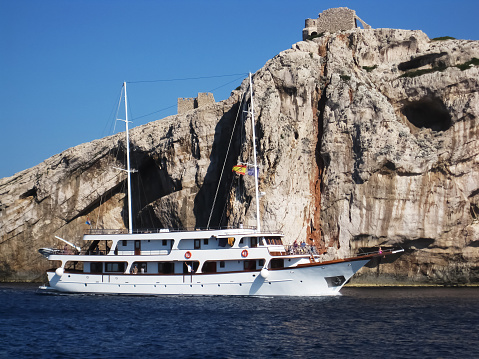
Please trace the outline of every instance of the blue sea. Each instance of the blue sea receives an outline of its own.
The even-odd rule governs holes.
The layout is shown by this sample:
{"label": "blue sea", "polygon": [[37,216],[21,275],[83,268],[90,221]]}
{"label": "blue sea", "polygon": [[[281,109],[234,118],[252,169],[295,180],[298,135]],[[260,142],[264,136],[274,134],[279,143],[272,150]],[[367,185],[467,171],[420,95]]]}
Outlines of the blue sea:
{"label": "blue sea", "polygon": [[35,284],[0,284],[0,358],[328,358],[479,358],[479,288],[343,288],[341,296],[314,298],[238,297],[206,297],[174,296],[154,297],[86,295],[53,295],[37,294]]}

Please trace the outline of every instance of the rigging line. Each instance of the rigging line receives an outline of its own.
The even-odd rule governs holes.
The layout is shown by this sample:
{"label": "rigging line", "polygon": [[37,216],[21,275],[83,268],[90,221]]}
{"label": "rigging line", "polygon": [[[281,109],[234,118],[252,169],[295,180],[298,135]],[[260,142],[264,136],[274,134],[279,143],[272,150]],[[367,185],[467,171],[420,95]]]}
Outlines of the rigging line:
{"label": "rigging line", "polygon": [[242,106],[243,101],[245,94],[246,93],[243,93],[243,97],[240,102],[239,105],[237,114],[235,120],[227,150],[224,161],[217,187],[209,217],[207,225],[207,229],[209,229],[210,224],[217,197],[219,190],[219,189],[226,164],[228,157],[229,152],[231,145],[232,140],[234,135],[237,122]]}
{"label": "rigging line", "polygon": [[[225,202],[221,216],[219,223],[219,227],[221,227],[222,222],[223,224],[223,219],[224,219],[228,203],[228,201],[225,201]],[[231,189],[232,189],[234,182],[235,181],[231,181],[230,186],[227,193],[231,193]]]}
{"label": "rigging line", "polygon": [[[133,120],[135,120],[152,115],[175,107],[178,105],[174,104],[176,105],[172,105],[150,113],[137,117],[133,118]],[[243,78],[243,76],[241,76],[218,87],[208,90],[208,92],[212,92],[216,90],[226,86],[238,80]]]}
{"label": "rigging line", "polygon": [[126,82],[130,84],[143,83],[164,82],[184,81],[191,80],[196,80],[205,79],[216,78],[227,77],[243,75],[242,76],[249,74],[247,73],[238,73],[236,74],[217,75],[211,76],[204,76],[198,77],[182,78],[166,79],[150,80],[130,81]]}
{"label": "rigging line", "polygon": [[[107,121],[102,132],[101,137],[104,137],[110,135],[112,132],[111,126],[112,127],[111,123],[111,119],[113,118],[113,122],[116,122],[116,118],[114,118],[115,115],[115,106],[113,106]],[[121,88],[120,91],[119,95],[116,96],[119,96],[114,98],[121,98],[121,90],[122,92]],[[107,130],[107,127],[110,126],[109,130]],[[117,112],[119,110],[117,109],[116,109]]]}
{"label": "rigging line", "polygon": [[243,78],[243,76],[242,76],[240,77],[239,77],[229,82],[222,85],[211,90],[208,90],[211,92],[230,84],[238,80]]}
{"label": "rigging line", "polygon": [[132,120],[135,120],[152,115],[153,114],[167,110],[176,106],[178,105],[171,105],[171,106],[155,111],[148,114],[143,115],[138,117],[133,118]]}
{"label": "rigging line", "polygon": [[119,111],[121,104],[123,93],[123,86],[122,86],[119,99],[115,116],[114,123],[113,133],[115,133],[117,120],[119,115]]}

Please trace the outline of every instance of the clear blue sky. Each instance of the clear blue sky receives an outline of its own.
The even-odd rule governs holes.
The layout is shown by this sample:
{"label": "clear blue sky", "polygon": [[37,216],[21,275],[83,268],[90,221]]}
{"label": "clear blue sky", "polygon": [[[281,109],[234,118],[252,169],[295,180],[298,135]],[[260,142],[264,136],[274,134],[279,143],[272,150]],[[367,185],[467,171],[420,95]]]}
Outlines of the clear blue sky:
{"label": "clear blue sky", "polygon": [[233,75],[199,80],[133,83],[127,87],[134,127],[176,113],[176,97],[194,97],[199,92],[213,92],[216,100],[224,100],[241,82],[242,74],[258,70],[268,60],[300,40],[305,18],[316,18],[319,12],[332,7],[346,6],[357,11],[357,15],[374,28],[421,29],[430,37],[449,36],[461,39],[479,40],[479,1],[404,0],[396,1],[244,0],[240,1],[159,0],[0,0],[0,178],[10,176],[70,147],[112,134],[110,130],[113,111],[118,99],[122,82],[177,79]]}

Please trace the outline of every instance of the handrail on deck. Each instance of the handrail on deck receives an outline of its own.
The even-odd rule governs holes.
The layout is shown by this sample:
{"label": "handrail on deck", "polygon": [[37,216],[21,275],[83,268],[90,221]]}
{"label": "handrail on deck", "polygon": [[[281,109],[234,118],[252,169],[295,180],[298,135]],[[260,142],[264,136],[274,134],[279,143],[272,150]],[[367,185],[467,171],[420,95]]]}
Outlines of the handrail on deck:
{"label": "handrail on deck", "polygon": [[[220,230],[243,229],[247,229],[256,230],[256,227],[250,226],[237,227],[225,226],[226,227],[206,228],[195,227],[193,228],[157,228],[135,229],[132,234],[162,233],[177,232],[200,231],[215,231]],[[129,233],[127,229],[87,229],[84,234],[91,235],[114,234],[127,234]],[[281,232],[277,231],[263,230],[262,233],[266,233],[281,234]]]}
{"label": "handrail on deck", "polygon": [[383,249],[380,247],[379,248],[377,251],[363,252],[358,253],[357,256],[363,256],[379,254],[390,254],[398,252],[403,252],[404,250],[401,246],[400,249],[391,248],[387,248]]}
{"label": "handrail on deck", "polygon": [[296,247],[293,243],[293,245],[284,245],[287,254],[290,255],[315,255],[319,254],[317,250],[316,246],[310,245],[303,245],[305,246],[300,245],[296,245]]}

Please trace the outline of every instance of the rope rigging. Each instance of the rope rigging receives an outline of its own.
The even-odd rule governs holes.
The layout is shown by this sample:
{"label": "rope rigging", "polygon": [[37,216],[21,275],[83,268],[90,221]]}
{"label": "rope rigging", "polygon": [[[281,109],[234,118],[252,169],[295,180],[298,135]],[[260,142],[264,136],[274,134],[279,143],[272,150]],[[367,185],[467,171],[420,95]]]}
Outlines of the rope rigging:
{"label": "rope rigging", "polygon": [[[92,228],[104,227],[101,218],[105,216],[108,208],[103,205],[125,187],[125,181],[122,177],[122,170],[113,176],[106,170],[101,176],[100,182],[100,186],[109,190],[99,191],[96,189],[92,189],[91,194],[96,191],[98,198],[97,213],[89,214],[95,218],[97,223],[91,223]],[[164,79],[145,81],[132,81],[127,83],[136,84],[158,82],[167,82],[219,78],[237,76],[242,75],[234,79],[211,90],[211,92],[244,78],[245,73],[241,74],[235,74],[171,79]],[[238,110],[225,158],[214,200],[208,223],[209,228],[219,189],[219,185],[221,182],[233,138],[246,94],[243,93]],[[122,160],[118,156],[126,157],[126,154],[122,150],[124,141],[118,138],[118,144],[111,147],[106,155],[107,159],[106,166],[113,167],[115,162]],[[138,178],[134,181],[137,188],[135,192],[142,198],[137,198],[138,209],[144,208],[149,203],[140,203],[143,202],[148,202],[144,183],[142,178]],[[121,93],[118,102],[115,103],[115,108],[110,115],[110,120],[113,116],[113,125],[109,128],[116,134],[116,123],[120,113],[123,101]],[[128,110],[129,118],[136,120],[163,111],[173,108],[176,104],[161,109],[141,116],[133,117],[130,104]],[[132,169],[139,165],[137,156],[132,156]],[[149,211],[147,215],[151,223],[154,224],[153,214]],[[110,184],[114,179],[116,184]],[[139,225],[146,225],[146,223],[142,223]],[[143,218],[147,223],[148,219]]]}

